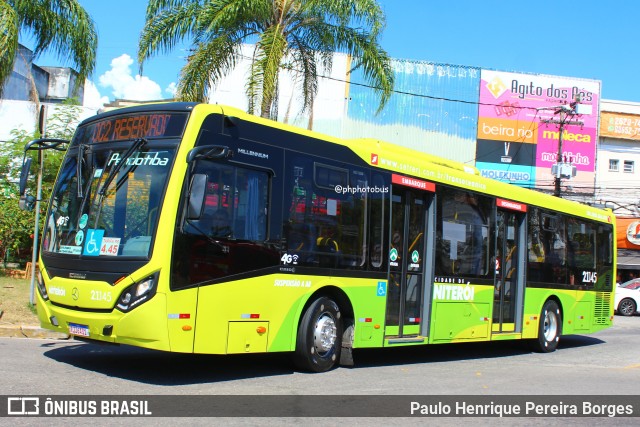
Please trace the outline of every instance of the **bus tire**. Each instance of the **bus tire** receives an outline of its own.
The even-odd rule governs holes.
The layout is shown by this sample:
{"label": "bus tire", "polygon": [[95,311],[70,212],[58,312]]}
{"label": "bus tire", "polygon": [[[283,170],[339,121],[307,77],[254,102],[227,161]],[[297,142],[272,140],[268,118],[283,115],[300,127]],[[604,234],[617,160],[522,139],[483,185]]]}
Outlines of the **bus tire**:
{"label": "bus tire", "polygon": [[636,305],[633,299],[629,298],[624,298],[626,299],[621,300],[619,304],[617,309],[618,313],[624,316],[631,316],[635,313],[636,309]]}
{"label": "bus tire", "polygon": [[340,359],[341,343],[343,332],[343,323],[340,308],[330,297],[318,297],[305,311],[298,328],[296,347],[293,360],[296,366],[302,370],[314,372],[325,372],[336,366]]}
{"label": "bus tire", "polygon": [[535,351],[543,353],[547,353],[555,351],[558,345],[560,336],[562,331],[562,317],[560,309],[556,301],[552,300],[547,300],[542,309],[539,321],[538,338],[532,342]]}

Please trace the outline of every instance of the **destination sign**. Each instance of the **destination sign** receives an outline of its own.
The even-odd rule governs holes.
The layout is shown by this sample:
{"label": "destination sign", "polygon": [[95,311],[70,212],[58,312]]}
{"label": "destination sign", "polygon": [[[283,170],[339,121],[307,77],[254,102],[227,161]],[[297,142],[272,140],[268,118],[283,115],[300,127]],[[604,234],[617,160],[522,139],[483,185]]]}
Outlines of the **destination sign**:
{"label": "destination sign", "polygon": [[74,139],[73,145],[99,143],[115,141],[130,140],[141,138],[158,138],[177,137],[181,136],[184,129],[187,117],[187,113],[178,113],[159,112],[155,113],[143,113],[131,115],[119,116],[111,117],[88,124],[79,128]]}

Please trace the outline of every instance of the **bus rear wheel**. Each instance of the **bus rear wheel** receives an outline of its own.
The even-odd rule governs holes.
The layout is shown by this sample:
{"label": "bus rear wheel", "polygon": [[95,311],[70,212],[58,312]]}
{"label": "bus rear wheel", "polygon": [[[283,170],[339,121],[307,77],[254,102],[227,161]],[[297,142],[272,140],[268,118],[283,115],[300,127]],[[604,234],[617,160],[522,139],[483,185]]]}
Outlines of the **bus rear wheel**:
{"label": "bus rear wheel", "polygon": [[560,309],[557,303],[552,300],[547,300],[542,309],[539,322],[538,338],[533,342],[534,350],[539,352],[546,353],[555,351],[558,345],[562,329],[562,318]]}
{"label": "bus rear wheel", "polygon": [[299,369],[314,372],[324,372],[333,368],[338,362],[340,358],[341,342],[343,331],[343,322],[339,306],[330,297],[319,297],[306,309],[298,328],[296,350],[294,354],[294,363]]}

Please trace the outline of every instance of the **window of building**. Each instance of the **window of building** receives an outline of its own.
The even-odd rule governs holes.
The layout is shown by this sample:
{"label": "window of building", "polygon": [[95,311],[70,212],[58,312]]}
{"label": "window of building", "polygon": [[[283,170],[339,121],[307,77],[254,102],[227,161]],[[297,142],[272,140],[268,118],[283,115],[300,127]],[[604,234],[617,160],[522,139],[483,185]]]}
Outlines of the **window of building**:
{"label": "window of building", "polygon": [[625,160],[624,163],[624,172],[627,173],[633,173],[634,171],[634,161]]}
{"label": "window of building", "polygon": [[618,172],[619,170],[619,160],[617,159],[610,159],[609,162],[609,171],[612,172]]}

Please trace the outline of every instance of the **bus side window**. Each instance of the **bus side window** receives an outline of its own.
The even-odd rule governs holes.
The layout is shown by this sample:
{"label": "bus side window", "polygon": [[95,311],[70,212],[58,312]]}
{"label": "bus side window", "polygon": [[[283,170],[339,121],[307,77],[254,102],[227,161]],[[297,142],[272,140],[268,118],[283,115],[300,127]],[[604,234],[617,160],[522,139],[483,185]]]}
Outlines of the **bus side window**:
{"label": "bus side window", "polygon": [[436,274],[445,276],[450,275],[459,275],[471,277],[483,277],[493,274],[493,270],[489,265],[491,251],[489,246],[490,226],[490,215],[492,203],[492,199],[475,193],[448,188],[442,188],[438,195],[438,211],[436,243],[437,257]]}
{"label": "bus side window", "polygon": [[380,174],[374,173],[371,181],[374,189],[380,189],[383,191],[370,193],[369,214],[369,259],[370,267],[374,269],[384,269],[386,266],[385,260],[387,259],[383,255],[385,244],[385,238],[387,231],[385,225],[388,220],[388,202],[389,192],[385,193],[384,190],[389,189],[389,185]]}
{"label": "bus side window", "polygon": [[285,230],[285,234],[287,241],[287,250],[290,255],[297,257],[292,261],[296,264],[307,265],[314,265],[316,248],[316,234],[315,227],[311,224],[301,223],[303,224],[290,224]]}
{"label": "bus side window", "polygon": [[[368,229],[367,217],[368,213],[368,196],[365,191],[358,191],[368,186],[368,173],[339,164],[326,165],[309,156],[299,155],[293,158],[285,176],[285,181],[289,187],[284,203],[288,213],[285,217],[283,223],[287,252],[297,264],[331,268],[360,269],[367,268],[366,257]],[[285,256],[285,263],[289,262]]]}

